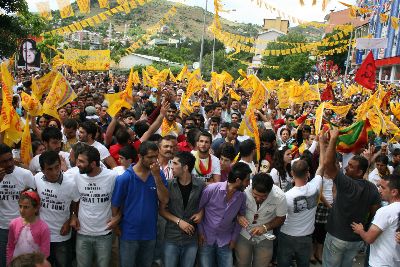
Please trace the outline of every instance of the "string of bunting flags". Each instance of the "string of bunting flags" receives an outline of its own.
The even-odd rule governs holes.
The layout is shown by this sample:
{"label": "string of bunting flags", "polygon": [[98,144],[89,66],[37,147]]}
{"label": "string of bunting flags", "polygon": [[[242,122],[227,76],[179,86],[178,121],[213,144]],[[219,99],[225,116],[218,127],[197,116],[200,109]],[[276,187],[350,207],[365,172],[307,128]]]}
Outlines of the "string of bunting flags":
{"label": "string of bunting flags", "polygon": [[169,9],[164,15],[162,19],[152,26],[147,29],[145,34],[143,35],[135,42],[129,47],[125,50],[125,54],[132,53],[139,48],[149,40],[154,33],[158,31],[161,27],[173,17],[176,13],[177,12],[176,5],[175,5]]}
{"label": "string of bunting flags", "polygon": [[128,14],[132,10],[136,8],[152,1],[153,0],[144,0],[140,1],[136,0],[139,5],[136,5],[135,0],[131,0],[128,4],[128,2],[123,5],[119,5],[106,11],[102,12],[98,14],[82,20],[78,21],[66,26],[58,28],[48,32],[43,33],[46,34],[51,34],[53,35],[58,34],[62,35],[68,33],[70,33],[82,30],[87,27],[92,27],[103,22],[107,20],[116,14],[123,12],[126,13],[129,8]]}

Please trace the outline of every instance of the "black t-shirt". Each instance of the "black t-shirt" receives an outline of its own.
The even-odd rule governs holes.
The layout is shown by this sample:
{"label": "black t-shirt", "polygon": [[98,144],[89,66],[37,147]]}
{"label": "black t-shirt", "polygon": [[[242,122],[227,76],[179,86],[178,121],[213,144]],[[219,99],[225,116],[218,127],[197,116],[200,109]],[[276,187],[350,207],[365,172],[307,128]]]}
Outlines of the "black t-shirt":
{"label": "black t-shirt", "polygon": [[192,181],[190,184],[186,185],[181,185],[178,180],[178,183],[182,196],[184,208],[185,210],[189,199],[190,193],[192,189]]}
{"label": "black t-shirt", "polygon": [[353,242],[362,240],[360,236],[354,233],[351,227],[351,222],[361,223],[365,225],[367,223],[370,207],[374,205],[380,205],[381,201],[380,195],[375,185],[367,180],[359,179],[353,179],[345,175],[341,172],[339,172],[334,181],[337,189],[336,200],[335,200],[328,218],[326,229],[328,233],[341,240]]}

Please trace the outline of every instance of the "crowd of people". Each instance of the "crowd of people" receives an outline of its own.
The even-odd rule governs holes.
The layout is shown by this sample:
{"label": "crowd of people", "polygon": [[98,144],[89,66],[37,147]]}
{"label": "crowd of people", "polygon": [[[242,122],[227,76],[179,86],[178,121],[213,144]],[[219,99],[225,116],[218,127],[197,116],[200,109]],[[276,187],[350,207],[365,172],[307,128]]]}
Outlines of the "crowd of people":
{"label": "crowd of people", "polygon": [[[17,83],[14,89],[13,106],[25,122],[30,124],[33,156],[28,166],[20,161],[20,143],[11,147],[0,142],[0,267],[21,266],[23,262],[61,267],[116,266],[196,266],[254,266],[303,267],[318,263],[325,267],[349,267],[360,252],[365,254],[365,266],[400,266],[400,143],[389,143],[390,136],[370,135],[369,142],[350,153],[338,153],[336,148],[339,132],[335,126],[315,136],[314,121],[318,100],[284,109],[278,108],[277,96],[272,94],[261,109],[255,111],[259,130],[260,154],[258,159],[255,139],[238,133],[252,93],[232,86],[241,99],[232,99],[226,89],[220,101],[214,101],[205,87],[191,97],[192,112],[188,115],[180,112],[181,99],[187,87],[187,81],[167,81],[156,88],[135,86],[132,95],[132,109],[121,109],[113,118],[106,113],[109,106],[103,95],[120,92],[126,87],[127,77],[122,75],[111,77],[103,73],[68,74],[66,78],[78,96],[75,100],[58,109],[59,120],[47,115],[27,119],[27,112],[21,107],[20,92],[31,93],[31,82],[19,71],[14,75]],[[355,122],[355,109],[360,103],[355,102],[352,108],[344,118],[327,109],[324,115],[341,127]],[[350,102],[335,91],[339,103]],[[356,94],[352,100],[364,97]],[[306,114],[306,119],[297,120]]]}

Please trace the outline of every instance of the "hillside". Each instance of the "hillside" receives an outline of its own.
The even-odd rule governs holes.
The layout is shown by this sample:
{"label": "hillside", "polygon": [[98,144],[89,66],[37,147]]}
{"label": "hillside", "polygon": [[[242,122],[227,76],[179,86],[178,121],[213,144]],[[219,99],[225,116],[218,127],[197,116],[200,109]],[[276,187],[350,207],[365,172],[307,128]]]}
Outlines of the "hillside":
{"label": "hillside", "polygon": [[[176,3],[164,0],[153,0],[153,1],[133,10],[129,14],[121,13],[113,16],[111,20],[114,30],[120,32],[124,31],[125,24],[128,24],[128,28],[138,28],[145,29],[157,23],[162,18],[163,14]],[[178,36],[183,36],[195,40],[200,40],[203,32],[203,18],[204,10],[199,7],[194,7],[180,4],[177,8],[177,13],[166,25],[170,28],[172,32]],[[251,24],[236,23],[221,18],[223,29],[232,33],[240,34],[249,36],[253,36],[262,29],[260,26]],[[91,0],[91,10],[90,14],[80,14],[75,2],[72,6],[75,12],[75,17],[65,19],[61,21],[63,26],[74,21],[95,15],[106,10],[98,8],[98,2]],[[206,27],[208,27],[212,22],[214,14],[208,11],[206,18]],[[97,26],[97,28],[103,28],[108,27],[109,20]],[[213,38],[212,34],[206,29],[206,38],[211,39]],[[117,3],[112,0],[111,7],[117,6]],[[53,12],[57,18],[57,12]]]}

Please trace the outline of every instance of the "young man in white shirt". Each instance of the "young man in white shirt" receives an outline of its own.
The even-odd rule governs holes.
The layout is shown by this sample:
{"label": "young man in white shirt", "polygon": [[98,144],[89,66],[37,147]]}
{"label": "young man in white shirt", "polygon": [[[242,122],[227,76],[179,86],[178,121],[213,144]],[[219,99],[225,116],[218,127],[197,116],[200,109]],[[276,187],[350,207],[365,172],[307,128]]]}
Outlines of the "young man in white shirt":
{"label": "young man in white shirt", "polygon": [[364,241],[371,245],[370,247],[369,266],[373,267],[390,266],[400,266],[400,244],[396,243],[395,236],[400,226],[400,176],[394,175],[389,175],[382,178],[379,183],[379,191],[383,200],[389,202],[389,205],[383,207],[377,210],[376,214],[368,231],[364,231],[364,226],[360,223],[353,222],[352,225],[353,231],[357,234],[359,234]]}
{"label": "young man in white shirt", "polygon": [[388,165],[389,161],[388,157],[385,155],[380,155],[376,157],[375,162],[375,168],[368,176],[368,180],[373,183],[377,186],[380,181],[381,177],[392,174],[394,169],[393,167]]}
{"label": "young man in white shirt", "polygon": [[36,174],[34,178],[35,186],[41,199],[40,218],[48,224],[51,233],[50,254],[49,260],[52,266],[61,267],[67,267],[72,255],[71,230],[70,226],[71,220],[75,220],[78,202],[80,196],[75,183],[73,175],[67,175],[61,171],[61,162],[57,152],[53,151],[46,151],[39,156],[39,161],[42,172]]}
{"label": "young man in white shirt", "polygon": [[320,149],[320,164],[315,176],[309,183],[308,180],[310,176],[309,167],[306,161],[302,160],[298,160],[294,162],[291,168],[295,186],[285,193],[288,208],[285,222],[281,228],[281,232],[278,238],[278,255],[277,253],[278,266],[290,266],[294,254],[296,263],[300,267],[309,266],[309,262],[312,249],[312,234],[314,231],[315,217],[322,180],[322,166],[321,162],[324,157],[324,149]]}
{"label": "young man in white shirt", "polygon": [[[56,151],[59,155],[61,162],[61,171],[67,171],[71,167],[69,160],[69,153],[62,151],[62,133],[58,128],[54,127],[48,127],[43,130],[41,136],[42,140],[46,148],[46,151]],[[30,171],[35,175],[37,173],[41,171],[39,160],[39,155],[35,155],[30,162],[29,167]]]}
{"label": "young man in white shirt", "polygon": [[94,147],[99,151],[101,160],[107,167],[112,169],[113,168],[117,166],[116,162],[115,161],[110,154],[107,148],[103,145],[95,140],[96,135],[97,131],[97,127],[95,123],[91,121],[86,121],[82,123],[81,123],[79,127],[79,131],[78,136],[79,141],[87,144]]}
{"label": "young man in white shirt", "polygon": [[108,267],[111,257],[112,237],[112,233],[110,225],[115,224],[114,222],[119,220],[118,216],[112,217],[111,210],[111,199],[117,174],[113,171],[105,168],[100,168],[100,153],[95,147],[89,146],[79,153],[76,161],[76,165],[79,169],[79,174],[75,175],[75,180],[80,196],[80,201],[77,219],[70,223],[77,231],[76,249],[77,267],[85,267],[90,266],[94,262],[99,267]]}
{"label": "young man in white shirt", "polygon": [[270,175],[266,173],[259,173],[253,177],[251,186],[245,190],[246,198],[246,216],[239,216],[239,222],[243,228],[240,233],[235,249],[237,263],[236,267],[245,267],[249,266],[256,267],[268,266],[272,258],[273,250],[273,239],[267,238],[266,234],[272,234],[272,230],[282,225],[285,221],[287,210],[287,206],[285,194],[279,187],[275,185]]}
{"label": "young man in white shirt", "polygon": [[4,144],[0,144],[0,267],[6,267],[6,250],[8,238],[8,230],[10,221],[20,216],[18,200],[21,192],[27,187],[33,188],[34,186],[32,173],[28,170],[15,166],[14,159],[12,153],[12,149],[8,146]]}
{"label": "young man in white shirt", "polygon": [[241,160],[239,161],[245,163],[249,166],[252,171],[250,177],[252,180],[253,176],[257,173],[257,171],[256,167],[253,161],[254,155],[256,150],[256,146],[255,142],[251,139],[248,139],[240,143],[239,148]]}

